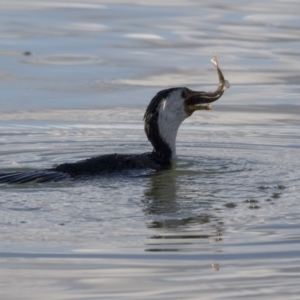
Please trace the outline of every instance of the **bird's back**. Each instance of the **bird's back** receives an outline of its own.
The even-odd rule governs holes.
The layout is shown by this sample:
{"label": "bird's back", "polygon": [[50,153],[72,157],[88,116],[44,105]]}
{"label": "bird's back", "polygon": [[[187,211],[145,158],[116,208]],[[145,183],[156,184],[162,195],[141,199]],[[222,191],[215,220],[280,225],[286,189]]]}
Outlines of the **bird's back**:
{"label": "bird's back", "polygon": [[118,174],[125,171],[146,169],[156,171],[167,169],[171,166],[171,162],[163,162],[157,154],[153,153],[144,153],[142,154],[111,154],[94,157],[72,163],[67,163],[61,164],[53,168],[49,169],[33,171],[24,171],[4,173],[0,173],[0,183],[17,183],[38,182],[40,183],[54,181],[54,182],[68,179],[72,179],[98,175]]}

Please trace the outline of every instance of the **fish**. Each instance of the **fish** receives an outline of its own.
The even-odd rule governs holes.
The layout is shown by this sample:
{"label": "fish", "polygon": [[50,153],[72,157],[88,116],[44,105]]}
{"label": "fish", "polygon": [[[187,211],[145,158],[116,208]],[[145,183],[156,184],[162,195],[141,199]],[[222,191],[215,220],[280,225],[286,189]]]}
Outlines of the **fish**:
{"label": "fish", "polygon": [[228,80],[225,80],[225,79],[222,72],[219,67],[218,62],[216,54],[211,60],[212,64],[214,65],[217,70],[219,79],[219,84],[218,89],[214,92],[211,94],[217,95],[222,92],[223,92],[227,89],[230,88],[230,84]]}
{"label": "fish", "polygon": [[[230,84],[228,80],[225,80],[224,76],[220,68],[219,67],[217,56],[215,55],[211,60],[212,63],[216,69],[218,74],[219,82],[218,88],[213,92],[210,91],[206,92],[195,92],[189,91],[189,96],[186,101],[188,107],[187,111],[191,111],[192,112],[196,110],[212,110],[212,107],[207,103],[211,103],[217,100],[223,95],[224,91],[230,87]],[[195,97],[193,101],[189,99],[194,96],[198,95],[201,99]]]}

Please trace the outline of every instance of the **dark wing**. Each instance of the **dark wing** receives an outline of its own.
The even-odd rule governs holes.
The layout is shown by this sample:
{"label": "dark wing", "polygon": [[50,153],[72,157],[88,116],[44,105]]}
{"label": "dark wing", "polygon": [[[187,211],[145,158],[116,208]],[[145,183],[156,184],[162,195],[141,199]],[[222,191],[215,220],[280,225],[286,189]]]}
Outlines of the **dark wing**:
{"label": "dark wing", "polygon": [[14,183],[18,184],[32,182],[44,183],[45,182],[53,182],[60,181],[65,179],[69,179],[70,177],[69,175],[61,172],[59,172],[52,170],[39,170],[37,171],[12,172],[6,173],[0,173],[0,183],[10,183],[10,184]]}
{"label": "dark wing", "polygon": [[139,170],[146,169],[156,171],[164,170],[170,168],[172,164],[161,161],[161,158],[154,153],[145,153],[137,155],[129,154],[112,154],[95,157],[72,163],[64,163],[52,169],[33,171],[29,171],[4,173],[0,173],[0,183],[11,183],[19,184],[31,182],[43,183],[48,182],[55,182],[75,178],[83,178],[87,176],[114,174],[119,174],[120,172],[132,170]]}
{"label": "dark wing", "polygon": [[141,154],[111,154],[94,157],[84,160],[72,163],[65,163],[57,166],[54,170],[61,172],[66,173],[73,177],[77,177],[95,175],[102,175],[113,173],[117,173],[130,170],[134,170],[149,169],[156,170],[161,168],[161,162],[154,154],[150,153],[145,153]]}

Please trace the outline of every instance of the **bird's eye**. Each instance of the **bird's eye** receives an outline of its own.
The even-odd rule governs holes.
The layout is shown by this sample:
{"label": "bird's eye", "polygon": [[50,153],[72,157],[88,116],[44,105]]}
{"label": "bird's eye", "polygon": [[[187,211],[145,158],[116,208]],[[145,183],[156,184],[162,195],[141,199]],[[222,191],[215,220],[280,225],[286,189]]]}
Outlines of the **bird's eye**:
{"label": "bird's eye", "polygon": [[181,94],[181,97],[184,99],[188,98],[187,97],[187,92],[184,88]]}

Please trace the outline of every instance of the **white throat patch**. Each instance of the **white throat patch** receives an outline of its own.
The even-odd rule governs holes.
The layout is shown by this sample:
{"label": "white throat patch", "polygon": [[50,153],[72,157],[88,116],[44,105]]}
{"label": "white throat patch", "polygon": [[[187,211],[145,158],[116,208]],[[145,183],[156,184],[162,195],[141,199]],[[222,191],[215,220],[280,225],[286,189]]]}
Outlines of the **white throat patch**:
{"label": "white throat patch", "polygon": [[184,100],[181,96],[183,89],[179,89],[170,93],[167,98],[163,100],[159,108],[158,124],[159,132],[164,142],[168,144],[172,152],[172,158],[176,157],[176,140],[177,132],[181,123],[189,116],[185,111],[184,106]]}

